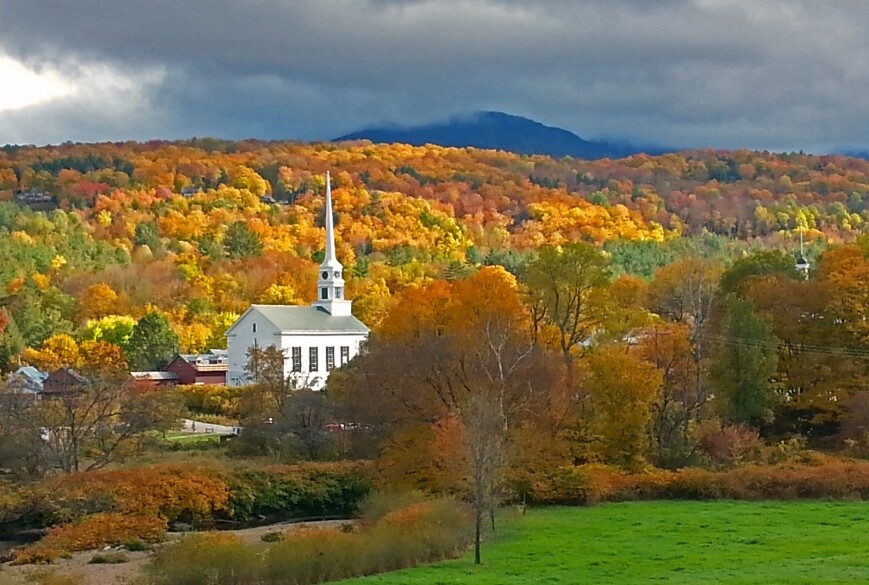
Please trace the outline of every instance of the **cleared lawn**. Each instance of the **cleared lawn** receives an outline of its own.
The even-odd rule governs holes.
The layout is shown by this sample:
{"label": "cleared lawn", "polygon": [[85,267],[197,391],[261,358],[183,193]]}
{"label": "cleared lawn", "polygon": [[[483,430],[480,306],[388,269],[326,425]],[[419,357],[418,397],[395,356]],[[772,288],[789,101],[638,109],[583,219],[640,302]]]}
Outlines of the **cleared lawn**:
{"label": "cleared lawn", "polygon": [[549,508],[529,510],[527,514],[504,521],[498,535],[483,547],[483,567],[474,567],[471,555],[458,560],[340,583],[509,585],[514,584],[730,584],[734,585],[804,584],[808,585],[869,583],[869,505],[857,502],[637,502],[588,508]]}

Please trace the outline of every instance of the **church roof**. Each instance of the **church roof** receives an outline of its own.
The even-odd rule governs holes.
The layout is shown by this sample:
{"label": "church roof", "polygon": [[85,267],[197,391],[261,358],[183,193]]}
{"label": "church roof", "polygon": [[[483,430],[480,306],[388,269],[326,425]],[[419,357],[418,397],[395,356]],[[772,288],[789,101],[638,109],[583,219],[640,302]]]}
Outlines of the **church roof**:
{"label": "church roof", "polygon": [[[354,316],[333,316],[321,308],[312,306],[256,305],[251,306],[248,312],[256,311],[282,332],[364,333],[368,333],[370,329]],[[244,316],[235,323],[240,322]],[[227,333],[231,333],[231,329]]]}

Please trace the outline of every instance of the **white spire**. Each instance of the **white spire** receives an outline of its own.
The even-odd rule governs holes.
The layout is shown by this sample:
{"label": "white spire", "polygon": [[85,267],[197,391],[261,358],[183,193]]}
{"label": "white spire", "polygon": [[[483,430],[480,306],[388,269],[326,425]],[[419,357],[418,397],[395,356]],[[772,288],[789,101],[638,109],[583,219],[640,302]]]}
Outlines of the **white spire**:
{"label": "white spire", "polygon": [[326,236],[324,259],[320,266],[317,293],[317,299],[312,305],[323,309],[333,316],[351,316],[351,302],[344,299],[343,265],[337,260],[335,248],[334,223],[331,198],[331,181],[329,172],[326,172],[325,220]]}
{"label": "white spire", "polygon": [[331,265],[339,264],[335,253],[334,224],[331,195],[331,181],[330,174],[327,170],[326,175],[326,188],[325,211],[325,222],[326,234],[325,255],[323,265]]}

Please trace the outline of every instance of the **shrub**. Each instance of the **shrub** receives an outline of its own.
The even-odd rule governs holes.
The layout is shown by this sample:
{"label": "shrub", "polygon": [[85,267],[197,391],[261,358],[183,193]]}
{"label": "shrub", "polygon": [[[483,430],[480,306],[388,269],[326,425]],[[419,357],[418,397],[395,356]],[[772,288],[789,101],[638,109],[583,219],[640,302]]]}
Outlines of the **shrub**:
{"label": "shrub", "polygon": [[722,471],[689,468],[678,471],[653,470],[637,474],[629,474],[617,469],[600,466],[583,466],[560,469],[544,481],[535,485],[531,498],[534,503],[592,505],[602,501],[646,500],[655,499],[686,499],[701,500],[725,498],[746,500],[810,498],[869,499],[869,462],[836,460],[815,456],[812,464],[750,465]]}
{"label": "shrub", "polygon": [[261,536],[260,540],[263,542],[271,543],[283,541],[284,537],[282,532],[278,531],[270,531],[272,532],[267,532]]}
{"label": "shrub", "polygon": [[371,524],[375,523],[391,512],[411,505],[426,501],[426,496],[421,492],[414,491],[402,492],[387,492],[377,491],[369,494],[362,502],[359,507],[359,515],[363,522]]}
{"label": "shrub", "polygon": [[758,460],[764,443],[760,438],[757,430],[746,425],[734,425],[732,426],[717,426],[700,429],[698,433],[699,444],[702,451],[717,465],[726,466],[738,465],[745,462]]}
{"label": "shrub", "polygon": [[141,538],[137,537],[128,540],[122,543],[122,546],[127,550],[131,552],[137,552],[148,551],[152,549],[152,545]]}
{"label": "shrub", "polygon": [[236,536],[225,533],[202,533],[186,536],[177,543],[159,551],[147,569],[150,580],[154,585],[243,585],[258,582],[257,577],[259,557]]}
{"label": "shrub", "polygon": [[[226,417],[238,418],[240,397],[245,390],[241,387],[234,387],[215,385],[182,385],[177,387],[177,392],[181,395],[185,408],[191,413],[196,414],[198,420],[204,420],[201,415],[216,415],[226,420]],[[218,423],[217,419],[206,422]]]}
{"label": "shrub", "polygon": [[378,522],[366,526],[358,532],[349,532],[339,529],[303,527],[283,534],[283,540],[273,544],[261,554],[243,545],[239,539],[223,534],[188,536],[179,543],[159,552],[148,570],[153,585],[197,585],[257,583],[289,583],[304,585],[397,569],[460,555],[470,543],[470,517],[466,510],[453,501],[437,500],[418,503],[386,513]]}
{"label": "shrub", "polygon": [[166,529],[166,522],[157,517],[128,516],[117,514],[93,514],[74,524],[63,525],[49,529],[48,534],[36,544],[17,551],[14,557],[14,564],[31,564],[50,563],[64,552],[91,550],[107,546],[119,545],[132,539],[139,539],[149,542],[157,542],[163,539]]}
{"label": "shrub", "polygon": [[237,471],[229,478],[231,498],[229,503],[232,517],[237,520],[249,520],[332,517],[350,516],[370,490],[370,479],[364,467],[358,465],[327,465],[279,466],[259,468],[250,468]]}
{"label": "shrub", "polygon": [[54,526],[44,541],[20,552],[19,562],[50,562],[62,552],[135,541],[153,542],[157,531],[161,537],[168,523],[202,524],[229,518],[239,521],[317,517],[349,517],[369,491],[370,479],[366,466],[355,464],[226,468],[210,467],[186,468],[163,466],[144,469],[126,469],[73,474],[51,479],[36,486],[0,491],[0,504],[9,503],[9,508],[0,508],[0,529],[13,530]]}
{"label": "shrub", "polygon": [[128,556],[123,552],[117,551],[101,553],[94,554],[88,562],[91,564],[122,564],[128,562],[129,560]]}
{"label": "shrub", "polygon": [[83,585],[84,583],[83,578],[76,574],[60,574],[53,572],[39,572],[28,575],[28,581],[33,583],[36,585]]}

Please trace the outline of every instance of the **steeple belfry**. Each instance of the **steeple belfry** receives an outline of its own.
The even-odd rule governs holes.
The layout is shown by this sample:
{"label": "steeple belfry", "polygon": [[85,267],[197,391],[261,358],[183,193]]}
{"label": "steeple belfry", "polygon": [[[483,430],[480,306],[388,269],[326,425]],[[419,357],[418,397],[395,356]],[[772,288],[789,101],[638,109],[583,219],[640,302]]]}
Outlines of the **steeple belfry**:
{"label": "steeple belfry", "polygon": [[319,268],[317,299],[312,305],[321,308],[334,316],[351,316],[351,301],[344,299],[343,265],[337,260],[335,249],[334,224],[331,196],[331,181],[329,171],[326,176],[325,217],[326,243],[324,259]]}

